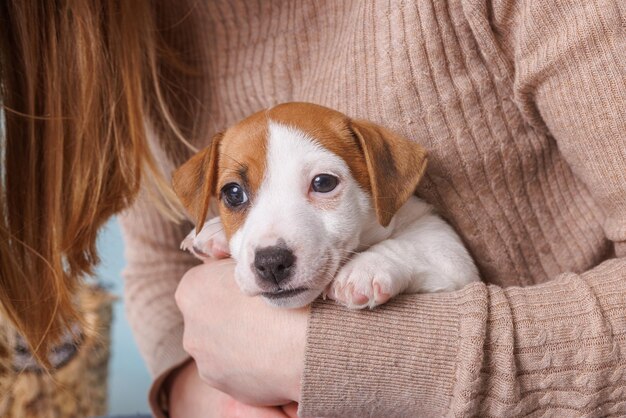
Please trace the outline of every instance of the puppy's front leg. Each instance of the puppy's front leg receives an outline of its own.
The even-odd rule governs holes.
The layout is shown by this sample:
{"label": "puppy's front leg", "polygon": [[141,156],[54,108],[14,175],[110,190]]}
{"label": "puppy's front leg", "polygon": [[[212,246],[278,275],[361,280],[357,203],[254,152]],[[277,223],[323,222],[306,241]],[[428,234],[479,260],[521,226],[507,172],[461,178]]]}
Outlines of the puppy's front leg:
{"label": "puppy's front leg", "polygon": [[355,255],[339,272],[329,288],[329,296],[352,308],[374,307],[386,302],[392,297],[401,293],[437,292],[457,290],[470,282],[479,280],[478,273],[471,257],[458,236],[451,227],[433,212],[431,206],[413,196],[396,214],[392,233],[388,238]]}
{"label": "puppy's front leg", "polygon": [[227,239],[224,232],[223,226],[219,217],[215,217],[205,222],[200,232],[197,235],[194,228],[182,242],[180,248],[189,251],[199,259],[204,261],[212,257],[217,259],[228,258],[230,253]]}

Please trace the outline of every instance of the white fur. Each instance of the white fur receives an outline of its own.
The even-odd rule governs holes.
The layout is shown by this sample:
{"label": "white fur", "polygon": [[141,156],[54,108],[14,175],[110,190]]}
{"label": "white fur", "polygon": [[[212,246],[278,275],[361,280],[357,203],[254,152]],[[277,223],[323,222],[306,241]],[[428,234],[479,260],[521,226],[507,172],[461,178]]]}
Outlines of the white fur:
{"label": "white fur", "polygon": [[204,260],[211,257],[216,258],[225,258],[229,256],[229,251],[228,242],[224,233],[220,217],[216,217],[205,222],[200,232],[197,235],[194,228],[181,243],[180,248],[188,251],[195,255],[199,259]]}
{"label": "white fur", "polygon": [[[232,236],[229,245],[231,255],[237,261],[236,279],[242,291],[250,295],[262,294],[252,267],[256,249],[274,245],[285,245],[293,251],[296,257],[295,270],[285,286],[286,290],[304,288],[309,290],[289,298],[267,300],[274,305],[292,307],[306,305],[323,293],[352,308],[373,307],[400,293],[435,292],[456,290],[470,282],[478,280],[478,272],[470,256],[454,230],[432,211],[431,206],[413,196],[400,208],[386,229],[378,223],[369,194],[360,188],[343,159],[320,145],[316,141],[297,129],[270,122],[267,158],[267,171],[242,227]],[[216,219],[206,223],[198,237],[192,231],[183,244],[186,248],[194,247],[212,256],[225,240]],[[340,179],[337,189],[327,194],[309,192],[313,177],[321,173],[332,174]],[[327,203],[329,199],[336,200],[331,209]]]}

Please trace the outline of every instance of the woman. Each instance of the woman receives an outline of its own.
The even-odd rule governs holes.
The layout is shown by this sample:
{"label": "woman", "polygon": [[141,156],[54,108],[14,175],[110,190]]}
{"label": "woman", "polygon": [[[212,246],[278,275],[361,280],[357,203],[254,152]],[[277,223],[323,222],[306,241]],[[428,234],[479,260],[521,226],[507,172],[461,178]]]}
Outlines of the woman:
{"label": "woman", "polygon": [[[230,397],[255,405],[275,405],[298,401],[301,416],[514,416],[534,413],[618,415],[626,413],[626,333],[626,115],[624,9],[619,2],[596,0],[533,2],[501,0],[294,2],[217,1],[159,4],[153,12],[145,2],[108,2],[102,10],[86,1],[36,10],[15,1],[2,6],[3,99],[6,107],[6,224],[2,230],[11,240],[2,246],[2,302],[9,314],[41,354],[43,335],[53,338],[73,316],[69,296],[77,277],[89,271],[95,262],[95,232],[109,216],[131,206],[121,214],[127,247],[126,294],[129,320],[155,380],[150,396],[156,412],[175,416],[283,416],[294,413],[295,405],[279,408],[248,407]],[[423,144],[430,151],[430,166],[418,193],[438,208],[463,237],[478,264],[484,281],[454,293],[401,296],[378,310],[354,312],[327,301],[315,302],[309,312],[271,309],[237,293],[230,263],[211,263],[190,269],[194,262],[175,248],[189,225],[175,225],[154,202],[170,201],[167,188],[154,182],[189,155],[182,140],[189,137],[197,148],[206,146],[211,135],[262,107],[293,100],[317,102],[353,116],[373,120]],[[154,128],[152,147],[147,144],[144,119]]]}

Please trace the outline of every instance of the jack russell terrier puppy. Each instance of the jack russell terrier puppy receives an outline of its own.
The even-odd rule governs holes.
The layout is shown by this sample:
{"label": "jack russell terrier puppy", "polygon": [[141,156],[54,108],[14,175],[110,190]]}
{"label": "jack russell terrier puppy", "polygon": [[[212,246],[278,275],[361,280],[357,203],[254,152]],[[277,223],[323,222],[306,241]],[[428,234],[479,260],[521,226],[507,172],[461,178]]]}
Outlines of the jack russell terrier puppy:
{"label": "jack russell terrier puppy", "polygon": [[[180,246],[202,259],[209,257],[224,258],[230,255],[236,262],[235,279],[243,292],[249,295],[260,295],[273,305],[283,307],[302,307],[324,294],[352,308],[374,307],[401,293],[453,291],[479,279],[475,264],[455,231],[435,214],[432,207],[413,194],[425,170],[427,154],[421,146],[381,127],[365,121],[352,119],[334,110],[308,103],[286,103],[254,114],[214,137],[211,145],[194,156],[173,173],[173,188],[185,207],[195,219],[196,226]],[[210,206],[216,204],[220,216],[205,222]]]}

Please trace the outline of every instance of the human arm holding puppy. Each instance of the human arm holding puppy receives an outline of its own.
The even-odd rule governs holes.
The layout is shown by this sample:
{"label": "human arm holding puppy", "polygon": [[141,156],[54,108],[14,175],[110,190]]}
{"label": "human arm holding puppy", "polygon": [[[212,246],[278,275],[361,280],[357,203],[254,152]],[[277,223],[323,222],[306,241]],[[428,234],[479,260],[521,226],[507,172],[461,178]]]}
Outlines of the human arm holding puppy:
{"label": "human arm holding puppy", "polygon": [[[232,280],[231,260],[209,262],[198,266],[191,256],[159,241],[161,235],[152,233],[157,225],[165,235],[183,238],[185,229],[166,220],[147,199],[140,198],[133,208],[122,215],[120,219],[127,245],[125,255],[129,263],[124,273],[126,281],[125,292],[128,318],[138,337],[139,348],[147,356],[149,370],[157,377],[150,393],[150,401],[154,413],[160,417],[166,410],[171,417],[179,417],[234,416],[264,418],[282,418],[296,414],[288,408],[251,407],[210,386],[201,379],[197,369],[211,369],[203,359],[211,358],[212,353],[207,352],[203,354],[191,348],[193,343],[186,349],[198,357],[197,361],[192,360],[183,348],[182,318],[176,305],[163,302],[157,303],[160,297],[169,299],[174,294],[181,276],[186,285],[178,288],[177,297],[188,301],[180,304],[185,307],[189,326],[184,337],[197,341],[200,337],[209,338],[207,332],[193,333],[204,329],[200,318],[205,318],[209,310],[216,323],[206,325],[205,331],[227,325],[233,331],[234,323],[246,319],[254,321],[269,316],[259,311],[258,301],[243,296]],[[263,327],[259,321],[248,333],[240,336],[250,339],[233,346],[245,347],[248,354],[260,356],[260,352],[249,349],[251,339],[275,334],[273,327]],[[279,353],[289,347],[276,340],[270,341],[279,345],[269,352]],[[202,303],[192,295],[181,296],[182,292],[193,287],[194,294],[204,299]],[[165,280],[153,281],[155,273],[172,278],[172,284]],[[231,306],[235,315],[221,317],[225,307]],[[285,397],[285,389],[280,385],[275,385],[279,395]],[[145,248],[161,248],[160,252],[144,251]],[[262,322],[271,325],[277,323],[268,318]],[[207,276],[217,285],[207,285]],[[226,280],[225,271],[230,273],[230,280]],[[238,363],[231,370],[241,370]],[[153,295],[149,300],[143,298],[146,294]],[[207,344],[207,349],[216,348]],[[209,339],[217,343],[219,339]]]}

